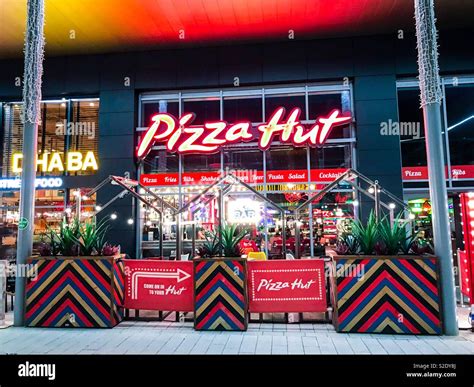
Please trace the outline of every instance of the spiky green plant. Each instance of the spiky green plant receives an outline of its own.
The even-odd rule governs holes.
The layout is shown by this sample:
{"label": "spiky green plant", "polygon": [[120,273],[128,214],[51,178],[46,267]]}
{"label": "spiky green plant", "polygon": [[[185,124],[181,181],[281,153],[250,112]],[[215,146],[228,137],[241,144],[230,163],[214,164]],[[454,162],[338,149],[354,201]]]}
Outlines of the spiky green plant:
{"label": "spiky green plant", "polygon": [[390,219],[386,216],[378,223],[378,228],[380,239],[384,246],[388,255],[397,255],[401,247],[402,242],[406,237],[406,231],[404,227],[400,221],[403,214],[400,212],[394,220],[393,224],[391,224]]}
{"label": "spiky green plant", "polygon": [[359,250],[359,243],[358,239],[353,236],[350,225],[344,222],[337,226],[339,233],[339,237],[338,239],[340,251],[344,251],[344,254],[357,254]]}
{"label": "spiky green plant", "polygon": [[223,253],[225,257],[232,257],[241,256],[241,250],[239,246],[240,241],[248,234],[248,230],[244,229],[238,232],[237,225],[233,224],[231,225],[226,225],[222,227],[219,227],[219,231],[221,238],[221,245]]}
{"label": "spiky green plant", "polygon": [[204,234],[205,239],[199,251],[200,256],[204,258],[209,258],[215,256],[219,254],[220,247],[219,242],[219,235],[216,233],[210,231],[206,231]]}
{"label": "spiky green plant", "polygon": [[65,221],[61,222],[59,232],[56,236],[58,241],[59,250],[63,256],[74,256],[80,254],[79,245],[78,241],[80,236],[80,225],[79,220],[76,218],[69,222]]}
{"label": "spiky green plant", "polygon": [[108,229],[108,220],[104,218],[100,221],[96,222],[91,220],[83,223],[79,225],[79,236],[77,242],[80,248],[80,255],[89,256],[95,254],[101,254],[102,249],[105,244],[105,236]]}
{"label": "spiky green plant", "polygon": [[368,255],[372,255],[374,251],[377,240],[379,236],[378,228],[378,224],[377,220],[373,211],[371,211],[365,226],[360,220],[352,220],[351,223],[352,234],[357,241],[358,244],[362,253]]}
{"label": "spiky green plant", "polygon": [[400,244],[401,251],[406,255],[410,254],[411,251],[412,253],[412,248],[418,239],[418,235],[415,233],[406,233]]}

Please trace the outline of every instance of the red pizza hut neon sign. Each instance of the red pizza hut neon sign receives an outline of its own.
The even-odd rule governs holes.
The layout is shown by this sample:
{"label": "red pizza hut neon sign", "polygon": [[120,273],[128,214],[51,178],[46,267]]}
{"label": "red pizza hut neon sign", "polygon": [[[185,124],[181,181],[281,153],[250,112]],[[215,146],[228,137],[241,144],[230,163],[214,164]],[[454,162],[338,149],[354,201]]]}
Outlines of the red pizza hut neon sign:
{"label": "red pizza hut neon sign", "polygon": [[[191,125],[195,117],[195,113],[186,113],[178,119],[168,113],[159,113],[152,117],[152,122],[138,146],[137,155],[140,160],[145,157],[156,142],[164,142],[168,151],[182,154],[197,153],[217,153],[222,146],[234,143],[256,141],[255,135],[251,133],[251,123],[246,121],[229,124],[224,121],[208,122],[202,125]],[[324,144],[334,127],[350,123],[353,118],[349,115],[345,115],[336,109],[331,111],[327,117],[319,117],[310,128],[305,128],[300,122],[301,109],[295,108],[290,111],[285,121],[285,108],[280,107],[273,112],[267,123],[261,124],[257,127],[259,132],[258,145],[261,150],[267,150],[277,135],[281,143],[288,143],[298,147],[307,145],[314,147]]]}

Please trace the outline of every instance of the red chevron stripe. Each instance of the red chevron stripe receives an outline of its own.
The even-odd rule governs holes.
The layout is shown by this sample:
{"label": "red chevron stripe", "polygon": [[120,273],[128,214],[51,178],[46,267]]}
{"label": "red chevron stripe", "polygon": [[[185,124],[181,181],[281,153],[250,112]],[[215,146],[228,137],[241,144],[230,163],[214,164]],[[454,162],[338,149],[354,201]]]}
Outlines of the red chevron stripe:
{"label": "red chevron stripe", "polygon": [[387,280],[391,283],[402,293],[411,301],[421,309],[434,323],[438,323],[439,319],[435,316],[428,310],[415,298],[400,284],[392,277],[385,271],[379,275],[365,291],[364,294],[359,297],[355,300],[353,300],[349,308],[344,311],[339,317],[343,321],[353,310],[357,308],[360,303],[368,297],[372,297],[372,292],[383,280]]}
{"label": "red chevron stripe", "polygon": [[66,300],[65,302],[60,305],[60,307],[55,310],[47,320],[43,322],[44,327],[45,326],[51,326],[52,321],[59,315],[69,306],[80,319],[85,326],[90,327],[94,326],[94,322],[90,320],[90,318],[89,317],[84,315],[74,304],[71,300]]}
{"label": "red chevron stripe", "polygon": [[[347,285],[355,278],[351,277],[346,277],[345,279],[341,281],[338,285],[338,291],[340,291],[342,292]],[[369,263],[371,261],[367,259],[363,259],[365,260],[359,260],[355,261],[355,264],[358,265],[365,265]]]}
{"label": "red chevron stripe", "polygon": [[228,313],[229,309],[223,304],[219,301],[211,310],[206,316],[206,317],[199,322],[198,327],[198,328],[205,325],[208,321],[214,318],[217,311],[223,311],[238,327],[242,327],[244,326],[242,322],[243,321],[238,320],[232,313]]}
{"label": "red chevron stripe", "polygon": [[85,294],[87,298],[86,302],[89,304],[93,303],[92,304],[101,310],[101,312],[106,315],[110,314],[108,310],[104,309],[100,303],[96,302],[97,295],[90,293],[82,284],[78,279],[78,278],[68,271],[67,273],[60,278],[56,282],[48,291],[48,292],[41,297],[41,299],[36,301],[35,305],[30,308],[26,316],[27,318],[33,314],[34,314],[37,309],[43,307],[41,300],[46,300],[53,294],[61,291],[60,287],[62,287],[67,279],[71,279]]}
{"label": "red chevron stripe", "polygon": [[237,289],[236,289],[234,285],[229,283],[229,282],[224,276],[220,275],[216,275],[202,290],[199,290],[199,292],[196,296],[196,301],[199,301],[207,292],[209,290],[218,282],[222,282],[225,286],[225,291],[227,292],[231,292],[238,297],[238,299],[242,300],[243,301],[244,300],[242,292]]}
{"label": "red chevron stripe", "polygon": [[[366,332],[371,325],[386,311],[389,311],[394,317],[394,319],[398,321],[398,317],[399,313],[389,302],[385,302],[357,331]],[[402,324],[408,328],[411,332],[417,334],[421,333],[417,328],[412,325],[408,319],[404,319]]]}
{"label": "red chevron stripe", "polygon": [[[59,261],[53,260],[55,261],[46,261],[42,264],[37,276],[34,281],[28,281],[26,289],[28,290],[41,281],[42,278],[50,274],[55,268],[54,269],[54,264],[58,262]],[[34,260],[36,261],[32,261],[32,264],[39,264],[39,260]],[[64,266],[63,271],[64,269],[67,266]]]}
{"label": "red chevron stripe", "polygon": [[412,266],[408,264],[409,263],[405,260],[400,260],[399,262],[406,268],[418,279],[427,287],[434,293],[437,294],[438,290],[436,286],[429,282],[426,277]]}
{"label": "red chevron stripe", "polygon": [[[97,264],[92,264],[92,259],[91,261],[87,260],[82,260],[79,262],[83,265],[94,275],[94,279],[98,280],[105,288],[109,288],[110,286],[110,282],[105,280],[102,275],[102,271],[98,266]],[[109,274],[113,274],[110,271],[109,272]]]}

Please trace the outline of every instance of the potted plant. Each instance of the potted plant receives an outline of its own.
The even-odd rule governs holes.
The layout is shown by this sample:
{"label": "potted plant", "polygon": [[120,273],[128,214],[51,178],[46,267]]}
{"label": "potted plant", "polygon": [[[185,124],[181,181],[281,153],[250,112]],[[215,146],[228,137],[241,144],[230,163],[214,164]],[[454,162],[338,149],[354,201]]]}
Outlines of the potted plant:
{"label": "potted plant", "polygon": [[392,222],[387,216],[378,221],[371,212],[366,222],[355,220],[345,229],[341,230],[333,258],[334,269],[332,279],[335,328],[340,332],[407,334],[442,334],[439,288],[438,263],[436,256],[428,254],[429,250],[426,243],[409,230],[400,213]]}
{"label": "potted plant", "polygon": [[194,295],[195,299],[194,326],[196,330],[246,330],[248,321],[247,310],[247,271],[246,260],[242,258],[239,243],[248,234],[247,230],[239,231],[236,225],[226,225],[218,228],[217,233],[206,232],[205,241],[200,251],[200,256],[194,259]]}
{"label": "potted plant", "polygon": [[36,269],[35,276],[28,277],[26,288],[26,309],[25,318],[27,327],[113,327],[123,319],[124,269],[119,246],[112,246],[106,242],[107,222],[83,221],[74,218],[70,223],[65,220],[61,223],[58,232],[50,228],[42,237],[43,241],[38,249],[39,255],[30,257],[29,264]]}

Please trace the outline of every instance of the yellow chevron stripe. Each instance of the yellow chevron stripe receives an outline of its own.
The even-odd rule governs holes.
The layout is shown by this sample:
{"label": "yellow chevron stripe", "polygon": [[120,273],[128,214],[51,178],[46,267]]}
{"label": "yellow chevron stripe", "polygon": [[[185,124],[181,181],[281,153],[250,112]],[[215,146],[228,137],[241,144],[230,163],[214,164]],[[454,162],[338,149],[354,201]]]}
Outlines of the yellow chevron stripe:
{"label": "yellow chevron stripe", "polygon": [[419,259],[414,260],[427,272],[427,274],[431,276],[432,278],[433,279],[437,281],[438,277],[436,271],[434,270],[429,266],[425,262],[425,260]]}
{"label": "yellow chevron stripe", "polygon": [[205,309],[219,296],[221,296],[233,307],[235,311],[241,315],[243,318],[244,316],[244,312],[243,308],[236,303],[229,295],[225,290],[221,288],[217,288],[208,298],[195,313],[198,315],[202,314]]}
{"label": "yellow chevron stripe", "polygon": [[79,325],[77,321],[72,321],[74,322],[69,321],[68,316],[66,315],[64,315],[59,321],[56,325],[56,327],[60,327],[64,325],[67,322],[73,326],[76,327],[80,326]]}
{"label": "yellow chevron stripe", "polygon": [[227,330],[231,330],[231,328],[229,324],[220,316],[211,324],[211,325],[209,329],[215,329],[220,325],[221,325]]}
{"label": "yellow chevron stripe", "polygon": [[[386,286],[384,286],[370,302],[360,311],[358,313],[345,328],[345,330],[351,330],[361,319],[365,317],[377,302],[385,295],[389,295],[392,299],[394,301],[403,308],[404,312],[411,316],[414,320],[418,322],[426,331],[431,333],[435,333],[433,329],[421,319],[419,315],[416,313],[394,293],[391,289]],[[339,301],[338,304],[339,307]]]}
{"label": "yellow chevron stripe", "polygon": [[390,267],[407,283],[409,284],[412,289],[412,290],[421,295],[423,299],[427,302],[436,310],[438,310],[438,303],[430,296],[418,285],[409,277],[399,269],[398,268],[393,262],[389,261],[388,260],[387,265]]}
{"label": "yellow chevron stripe", "polygon": [[213,274],[217,267],[219,266],[219,262],[213,262],[210,266],[204,273],[200,274],[200,276],[198,280],[196,282],[195,288],[199,287],[209,276]]}
{"label": "yellow chevron stripe", "polygon": [[93,290],[106,304],[110,304],[110,299],[108,295],[104,293],[89,275],[83,271],[81,267],[76,263],[72,263],[71,265],[76,269],[81,278],[91,286]]}
{"label": "yellow chevron stripe", "polygon": [[96,313],[92,310],[84,299],[68,284],[65,288],[61,290],[53,300],[51,300],[50,304],[44,308],[41,312],[30,324],[30,325],[34,326],[38,325],[39,321],[48,313],[65,294],[70,293],[72,294],[73,298],[77,300],[86,311],[89,315],[91,317],[97,322],[99,326],[104,327],[106,326]]}
{"label": "yellow chevron stripe", "polygon": [[384,264],[382,260],[378,260],[374,265],[368,272],[364,273],[364,276],[353,285],[350,289],[338,302],[339,307],[343,306],[345,302],[350,300],[355,292],[363,285],[368,282],[369,282],[370,277],[375,274],[377,274],[375,272]]}
{"label": "yellow chevron stripe", "polygon": [[388,317],[386,317],[382,322],[374,331],[375,333],[379,333],[383,332],[386,327],[388,326],[392,328],[396,333],[403,333],[403,330],[392,320]]}
{"label": "yellow chevron stripe", "polygon": [[46,287],[52,282],[55,282],[56,278],[65,268],[69,263],[67,261],[63,261],[58,267],[55,271],[47,275],[47,280],[42,280],[43,282],[41,286],[40,286],[32,293],[27,297],[27,304],[31,303],[44,289]]}
{"label": "yellow chevron stripe", "polygon": [[102,270],[104,274],[110,277],[111,270],[112,264],[111,267],[107,267],[105,264],[106,261],[102,260],[94,260],[95,264],[96,263],[98,267],[99,265],[100,270]]}
{"label": "yellow chevron stripe", "polygon": [[196,282],[196,288],[200,286],[210,275],[214,275],[215,269],[216,271],[218,267],[224,268],[224,269],[230,276],[235,277],[236,283],[241,287],[245,286],[244,285],[243,280],[235,274],[233,270],[224,262],[221,262],[217,261],[210,266],[199,278]]}

